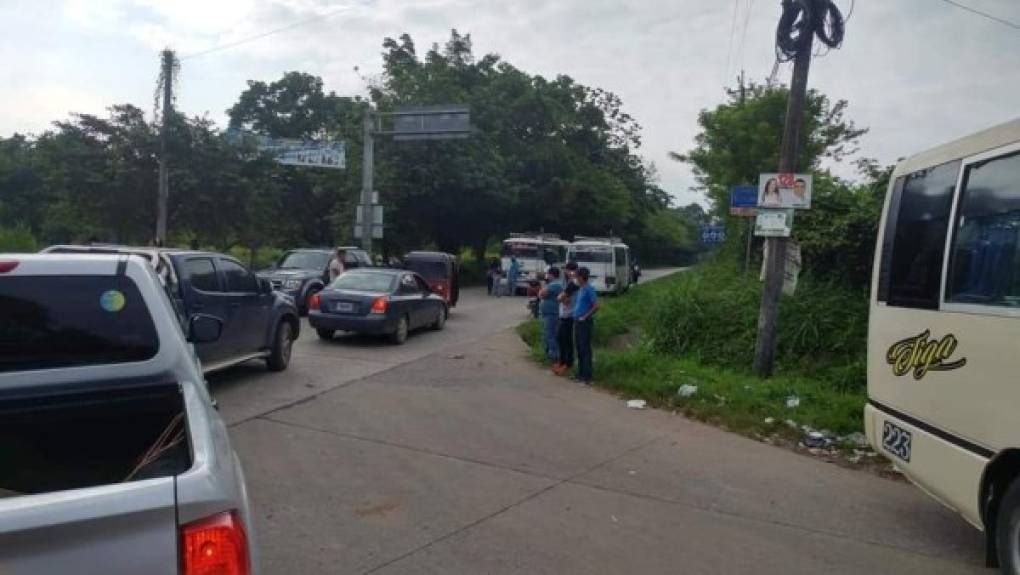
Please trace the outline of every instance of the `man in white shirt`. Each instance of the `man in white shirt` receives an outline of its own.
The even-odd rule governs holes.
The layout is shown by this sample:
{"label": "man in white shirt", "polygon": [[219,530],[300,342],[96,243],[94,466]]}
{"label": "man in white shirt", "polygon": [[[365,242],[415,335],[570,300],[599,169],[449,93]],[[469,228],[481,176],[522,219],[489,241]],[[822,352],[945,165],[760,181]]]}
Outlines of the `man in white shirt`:
{"label": "man in white shirt", "polygon": [[329,262],[329,269],[330,283],[340,275],[344,273],[345,269],[344,263],[345,253],[343,249],[337,247],[335,257]]}

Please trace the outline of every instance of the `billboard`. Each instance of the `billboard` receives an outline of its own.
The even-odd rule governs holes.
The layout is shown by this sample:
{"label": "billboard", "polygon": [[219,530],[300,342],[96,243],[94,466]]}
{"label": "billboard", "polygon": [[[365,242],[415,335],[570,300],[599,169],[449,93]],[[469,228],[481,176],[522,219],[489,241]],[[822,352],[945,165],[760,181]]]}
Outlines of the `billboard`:
{"label": "billboard", "polygon": [[731,188],[730,205],[730,215],[742,217],[751,217],[755,216],[757,212],[758,198],[759,192],[757,187],[753,186],[734,186]]}
{"label": "billboard", "polygon": [[754,235],[760,237],[790,237],[793,223],[794,210],[790,209],[759,209],[755,220]]}
{"label": "billboard", "polygon": [[227,132],[228,141],[235,145],[253,146],[261,153],[269,154],[279,163],[285,165],[334,169],[346,169],[345,146],[344,141],[336,141],[305,139],[276,138],[234,129]]}
{"label": "billboard", "polygon": [[811,204],[812,182],[812,176],[807,174],[779,173],[761,173],[759,179],[757,206],[764,208],[810,209]]}

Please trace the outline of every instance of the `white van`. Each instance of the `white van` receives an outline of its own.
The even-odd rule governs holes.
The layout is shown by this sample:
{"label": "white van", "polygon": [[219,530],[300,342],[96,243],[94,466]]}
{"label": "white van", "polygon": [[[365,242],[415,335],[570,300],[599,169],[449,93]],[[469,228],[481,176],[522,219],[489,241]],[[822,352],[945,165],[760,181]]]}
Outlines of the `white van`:
{"label": "white van", "polygon": [[567,248],[570,244],[555,234],[543,233],[511,233],[509,238],[503,241],[501,257],[501,265],[505,274],[509,269],[511,264],[511,257],[516,257],[520,271],[515,289],[519,291],[527,289],[529,281],[533,281],[550,266],[558,266],[565,262]]}
{"label": "white van", "polygon": [[986,533],[989,564],[999,562],[1006,573],[1020,573],[1020,119],[903,160],[892,174],[877,245],[870,308],[868,344],[868,402],[864,415],[866,432],[873,447],[894,462],[910,480]]}
{"label": "white van", "polygon": [[591,271],[590,282],[598,293],[621,293],[629,289],[632,282],[632,276],[629,247],[618,238],[601,238],[581,236],[576,236],[567,253],[567,261],[576,262],[579,267],[586,267]]}

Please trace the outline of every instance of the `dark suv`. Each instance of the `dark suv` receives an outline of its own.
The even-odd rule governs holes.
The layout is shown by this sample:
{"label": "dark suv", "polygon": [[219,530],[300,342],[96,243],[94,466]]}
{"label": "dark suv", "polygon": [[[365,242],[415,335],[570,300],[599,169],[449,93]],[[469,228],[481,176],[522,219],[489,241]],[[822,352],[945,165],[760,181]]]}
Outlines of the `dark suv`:
{"label": "dark suv", "polygon": [[300,323],[293,299],[272,289],[269,282],[260,279],[237,260],[227,255],[208,252],[115,246],[56,246],[45,249],[45,253],[109,254],[118,253],[138,255],[146,258],[161,279],[182,325],[187,326],[192,315],[201,314],[215,316],[223,321],[222,335],[217,341],[195,345],[204,372],[209,373],[253,359],[263,359],[271,371],[283,371],[289,364],[293,342],[299,337]]}
{"label": "dark suv", "polygon": [[[290,296],[294,299],[301,314],[307,313],[309,298],[323,289],[329,282],[329,264],[336,250],[322,248],[312,249],[296,249],[285,252],[272,268],[258,272],[259,276],[270,281],[273,288]],[[373,266],[371,258],[365,250],[355,247],[341,247],[345,252],[344,268],[349,269]]]}

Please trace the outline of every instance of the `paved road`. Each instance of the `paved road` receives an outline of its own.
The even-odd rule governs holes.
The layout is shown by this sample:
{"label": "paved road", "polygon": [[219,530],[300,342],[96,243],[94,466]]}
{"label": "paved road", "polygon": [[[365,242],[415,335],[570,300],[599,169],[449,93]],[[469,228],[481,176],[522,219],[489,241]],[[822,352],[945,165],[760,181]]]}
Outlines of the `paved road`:
{"label": "paved road", "polygon": [[422,333],[400,348],[357,337],[321,343],[309,330],[298,343],[291,368],[283,374],[266,374],[257,364],[219,375],[212,382],[245,466],[257,517],[264,572],[272,574],[355,573],[403,574],[408,573],[981,573],[981,535],[911,486],[836,467],[663,412],[627,410],[619,398],[551,376],[528,361],[521,342],[509,328],[524,317],[524,298],[493,300],[470,290],[442,333]]}

